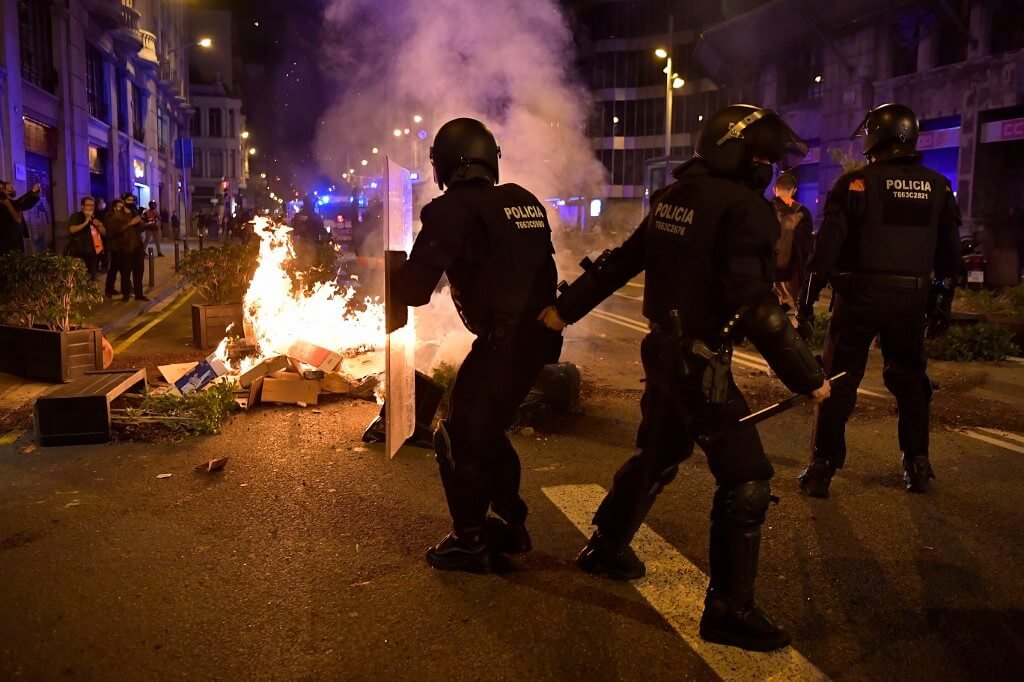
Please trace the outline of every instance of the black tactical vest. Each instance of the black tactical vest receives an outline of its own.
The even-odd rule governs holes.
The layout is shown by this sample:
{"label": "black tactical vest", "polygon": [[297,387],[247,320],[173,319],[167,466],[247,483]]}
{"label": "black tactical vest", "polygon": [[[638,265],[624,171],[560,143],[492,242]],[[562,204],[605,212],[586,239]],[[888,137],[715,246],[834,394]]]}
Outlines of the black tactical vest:
{"label": "black tactical vest", "polygon": [[[710,341],[717,339],[720,325],[732,312],[723,303],[719,284],[722,269],[728,261],[735,263],[753,277],[762,277],[769,283],[774,275],[774,245],[779,233],[778,223],[768,202],[748,187],[736,182],[703,174],[697,168],[654,197],[646,226],[644,314],[652,322],[668,329],[670,310],[680,310],[686,335]],[[735,210],[738,204],[749,207],[747,219],[757,221],[762,227],[763,240],[735,243],[727,240],[730,208]]]}
{"label": "black tactical vest", "polygon": [[949,183],[943,175],[922,166],[918,160],[905,159],[873,163],[848,176],[853,184],[859,179],[863,181],[863,206],[858,208],[857,192],[850,191],[847,245],[837,264],[839,269],[855,273],[879,273],[926,277],[933,271],[940,221],[946,203]]}
{"label": "black tactical vest", "polygon": [[463,251],[447,271],[454,302],[469,329],[478,334],[523,321],[534,321],[541,310],[555,302],[557,273],[553,258],[551,230],[543,204],[530,192],[515,184],[492,186],[480,182],[450,188],[437,202],[456,202],[459,208],[451,214],[472,222]]}

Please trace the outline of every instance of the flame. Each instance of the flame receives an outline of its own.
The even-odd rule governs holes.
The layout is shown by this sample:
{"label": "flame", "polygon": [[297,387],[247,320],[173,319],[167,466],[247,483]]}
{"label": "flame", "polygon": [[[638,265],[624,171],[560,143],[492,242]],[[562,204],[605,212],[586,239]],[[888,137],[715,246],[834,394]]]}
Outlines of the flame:
{"label": "flame", "polygon": [[357,292],[351,287],[340,287],[333,281],[317,285],[310,293],[294,284],[285,267],[295,256],[290,234],[292,230],[288,225],[276,225],[266,218],[255,217],[255,233],[261,240],[257,267],[244,298],[244,313],[246,337],[256,345],[257,353],[237,363],[228,363],[226,339],[217,349],[218,356],[234,371],[245,371],[266,358],[276,355],[286,355],[290,347],[297,342],[307,342],[346,356],[383,347],[385,339],[384,304],[377,299],[365,298],[362,306],[352,304]]}

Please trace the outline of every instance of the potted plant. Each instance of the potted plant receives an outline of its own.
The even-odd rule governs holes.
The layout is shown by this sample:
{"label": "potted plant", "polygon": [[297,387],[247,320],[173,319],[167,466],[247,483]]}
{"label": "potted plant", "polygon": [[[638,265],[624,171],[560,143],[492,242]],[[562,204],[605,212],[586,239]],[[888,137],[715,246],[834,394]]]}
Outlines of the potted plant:
{"label": "potted plant", "polygon": [[0,351],[0,371],[25,377],[57,382],[67,382],[88,372],[103,369],[102,331],[98,328],[82,325],[81,307],[101,301],[102,297],[81,259],[48,253],[29,256],[16,251],[0,256]]}
{"label": "potted plant", "polygon": [[223,339],[229,326],[234,325],[235,331],[241,331],[243,324],[243,299],[257,264],[255,247],[242,245],[226,245],[221,247],[189,251],[181,260],[180,275],[202,294],[207,303],[192,305],[193,340],[197,348],[203,349],[213,347]]}

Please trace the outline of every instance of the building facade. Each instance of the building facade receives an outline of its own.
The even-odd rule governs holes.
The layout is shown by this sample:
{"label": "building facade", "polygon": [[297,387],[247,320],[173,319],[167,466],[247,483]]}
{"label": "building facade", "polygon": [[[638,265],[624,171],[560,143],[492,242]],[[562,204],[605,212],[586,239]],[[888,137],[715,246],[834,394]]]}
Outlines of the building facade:
{"label": "building facade", "polygon": [[706,30],[696,49],[696,59],[729,98],[754,101],[777,109],[812,146],[811,153],[797,169],[800,199],[818,212],[828,189],[842,171],[842,163],[863,158],[850,136],[869,108],[893,100],[913,107],[922,122],[920,145],[925,164],[951,178],[965,219],[964,234],[977,234],[989,259],[989,281],[997,285],[1015,284],[1019,278],[1024,209],[1024,4],[1018,0],[838,0],[828,3],[809,3],[798,0],[774,0]]}
{"label": "building facade", "polygon": [[722,21],[724,4],[718,0],[576,0],[566,3],[577,39],[580,73],[592,92],[594,108],[588,131],[593,149],[608,171],[608,184],[602,189],[602,221],[634,225],[640,220],[649,193],[664,184],[666,163],[666,61],[654,53],[663,47],[673,59],[673,70],[683,82],[673,89],[669,166],[691,156],[694,136],[705,116],[721,105],[721,92],[691,55],[703,28]]}
{"label": "building facade", "polygon": [[129,191],[144,205],[152,200],[169,211],[184,211],[180,189],[184,178],[174,165],[174,140],[187,129],[189,110],[187,82],[187,43],[184,4],[179,0],[0,0],[0,77],[0,164],[0,176],[13,181],[20,193],[39,181],[43,189],[43,200],[27,214],[33,248],[61,250],[67,238],[67,219],[86,194],[109,200]]}
{"label": "building facade", "polygon": [[230,12],[192,8],[189,12],[190,24],[213,41],[213,49],[193,47],[190,65],[190,88],[195,114],[190,124],[194,148],[191,191],[193,211],[213,211],[223,218],[234,214],[243,204],[248,181],[249,147],[242,105],[240,82],[241,73],[238,67],[236,34]]}

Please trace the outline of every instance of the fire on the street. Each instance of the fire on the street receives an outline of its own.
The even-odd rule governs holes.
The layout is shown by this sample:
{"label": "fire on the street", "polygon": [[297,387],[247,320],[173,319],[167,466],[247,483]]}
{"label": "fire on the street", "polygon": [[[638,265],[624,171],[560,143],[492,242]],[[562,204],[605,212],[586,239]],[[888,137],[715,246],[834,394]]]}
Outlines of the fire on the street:
{"label": "fire on the street", "polygon": [[245,371],[267,358],[279,355],[292,355],[296,344],[309,344],[346,357],[381,348],[385,339],[383,302],[367,297],[361,306],[351,306],[357,292],[353,287],[341,287],[333,280],[318,284],[309,293],[289,276],[285,266],[296,257],[289,226],[272,222],[259,216],[255,220],[255,233],[261,240],[257,267],[244,299],[245,340],[255,347],[255,351],[240,360],[228,359],[229,339],[225,338],[217,348],[216,356],[222,360],[232,373]]}

